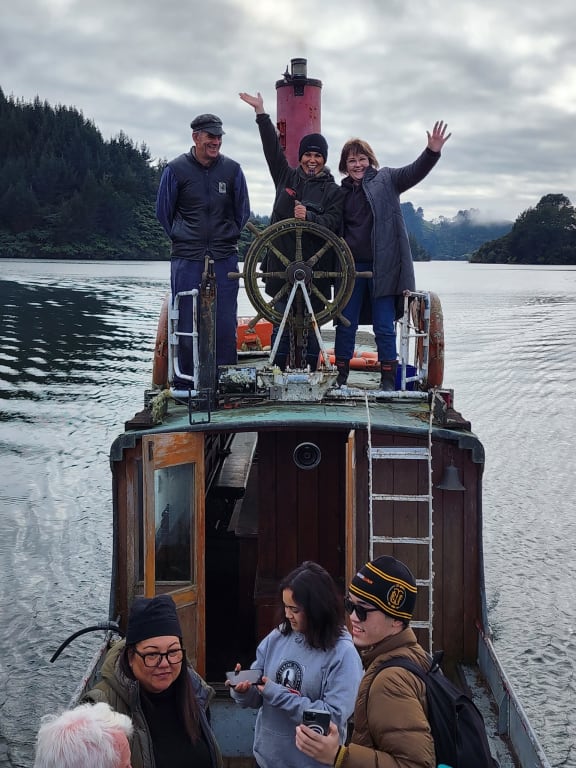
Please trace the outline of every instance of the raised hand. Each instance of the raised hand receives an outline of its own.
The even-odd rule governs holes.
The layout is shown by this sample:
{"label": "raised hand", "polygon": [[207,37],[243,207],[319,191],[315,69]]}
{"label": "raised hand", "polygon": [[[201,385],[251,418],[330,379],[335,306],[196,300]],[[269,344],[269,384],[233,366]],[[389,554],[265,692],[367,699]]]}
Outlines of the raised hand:
{"label": "raised hand", "polygon": [[242,100],[253,107],[257,115],[258,114],[263,114],[264,110],[263,99],[259,91],[256,96],[249,94],[245,92],[240,92],[239,95]]}
{"label": "raised hand", "polygon": [[440,152],[444,144],[451,137],[451,133],[446,134],[448,126],[442,121],[436,121],[431,134],[428,130],[427,132],[428,142],[427,147],[434,152]]}

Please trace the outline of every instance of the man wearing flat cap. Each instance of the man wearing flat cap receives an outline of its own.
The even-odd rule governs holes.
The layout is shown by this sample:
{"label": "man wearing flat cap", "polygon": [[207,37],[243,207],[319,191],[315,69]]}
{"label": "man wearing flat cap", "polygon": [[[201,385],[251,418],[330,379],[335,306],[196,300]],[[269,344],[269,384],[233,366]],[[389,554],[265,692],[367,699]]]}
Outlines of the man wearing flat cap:
{"label": "man wearing flat cap", "polygon": [[299,749],[322,764],[333,765],[337,768],[368,768],[372,766],[402,766],[406,768],[434,768],[436,764],[434,745],[428,720],[425,684],[411,672],[398,666],[381,669],[381,663],[398,657],[409,660],[427,670],[430,666],[430,657],[419,644],[409,623],[413,615],[417,590],[414,576],[405,564],[393,557],[383,556],[365,564],[352,579],[344,606],[350,617],[354,643],[360,654],[365,672],[358,691],[353,719],[354,730],[348,746],[340,745],[337,729],[331,724],[328,736],[319,735],[302,725],[296,727],[296,743]]}
{"label": "man wearing flat cap", "polygon": [[[193,146],[189,152],[181,155],[168,163],[161,177],[156,204],[156,215],[171,240],[171,288],[173,297],[179,292],[199,289],[208,260],[213,260],[217,286],[216,311],[216,365],[235,365],[237,361],[236,345],[238,281],[229,279],[228,273],[238,271],[238,243],[241,231],[249,219],[250,207],[246,181],[240,164],[220,153],[224,132],[221,118],[206,112],[194,118],[191,123]],[[182,374],[193,375],[192,337],[181,336],[179,344],[179,363]],[[193,332],[192,296],[181,297],[178,330],[189,333]],[[190,381],[175,379],[174,387],[188,389]]]}

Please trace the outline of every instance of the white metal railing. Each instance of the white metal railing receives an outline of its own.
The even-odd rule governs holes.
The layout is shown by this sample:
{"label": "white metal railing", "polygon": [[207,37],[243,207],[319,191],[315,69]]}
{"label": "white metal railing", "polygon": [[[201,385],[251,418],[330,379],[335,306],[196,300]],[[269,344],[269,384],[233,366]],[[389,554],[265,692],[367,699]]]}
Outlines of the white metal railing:
{"label": "white metal railing", "polygon": [[[426,381],[428,377],[430,334],[430,310],[431,304],[429,292],[412,292],[404,295],[404,309],[402,318],[398,322],[400,333],[400,359],[399,364],[401,368],[401,391],[405,391],[409,383]],[[424,306],[423,319],[423,326],[420,330],[416,325],[411,316],[411,298],[416,298],[423,302]],[[408,374],[408,366],[414,368],[416,372]],[[420,361],[418,353],[419,345],[421,348]]]}
{"label": "white metal railing", "polygon": [[[171,386],[171,393],[177,397],[185,397],[189,396],[189,390],[178,390],[173,388],[174,377],[191,383],[191,394],[196,394],[199,376],[198,312],[198,300],[199,292],[197,288],[189,291],[183,291],[169,297],[168,308],[168,380]],[[194,363],[192,373],[181,370],[178,352],[181,337],[192,337],[192,342]],[[178,327],[180,312],[180,298],[191,295],[192,301],[193,330],[189,332],[180,331]]]}

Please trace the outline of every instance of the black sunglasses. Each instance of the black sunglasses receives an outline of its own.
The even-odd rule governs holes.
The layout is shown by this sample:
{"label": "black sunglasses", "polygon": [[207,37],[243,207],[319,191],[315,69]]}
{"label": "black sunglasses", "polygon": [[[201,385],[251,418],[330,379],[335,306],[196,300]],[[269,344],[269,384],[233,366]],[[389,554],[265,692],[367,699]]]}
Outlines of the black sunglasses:
{"label": "black sunglasses", "polygon": [[368,613],[374,612],[380,610],[377,608],[368,608],[364,606],[358,604],[352,601],[349,597],[344,597],[344,607],[347,614],[350,615],[355,611],[358,620],[362,622],[366,621]]}

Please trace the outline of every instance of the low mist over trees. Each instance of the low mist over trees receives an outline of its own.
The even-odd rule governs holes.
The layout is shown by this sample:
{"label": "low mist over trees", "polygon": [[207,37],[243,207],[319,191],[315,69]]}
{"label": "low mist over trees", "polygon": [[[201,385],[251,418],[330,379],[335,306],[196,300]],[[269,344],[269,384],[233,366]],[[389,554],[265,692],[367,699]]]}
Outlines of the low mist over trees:
{"label": "low mist over trees", "polygon": [[535,208],[530,208],[520,215],[507,235],[484,244],[474,254],[469,261],[477,263],[540,264],[561,265],[576,264],[576,212],[569,199],[564,194],[549,194],[541,198]]}
{"label": "low mist over trees", "polygon": [[467,211],[461,211],[452,219],[442,217],[433,221],[424,220],[424,212],[422,208],[414,209],[412,203],[402,203],[401,207],[409,234],[413,236],[430,258],[434,260],[465,260],[485,242],[502,236],[510,231],[512,225],[511,221],[487,222],[482,221],[480,212],[474,209]]}

